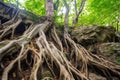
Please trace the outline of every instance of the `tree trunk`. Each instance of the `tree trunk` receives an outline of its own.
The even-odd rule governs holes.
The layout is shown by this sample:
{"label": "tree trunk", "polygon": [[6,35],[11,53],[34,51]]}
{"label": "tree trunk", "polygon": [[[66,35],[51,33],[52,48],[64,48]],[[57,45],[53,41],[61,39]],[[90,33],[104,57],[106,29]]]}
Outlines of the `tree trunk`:
{"label": "tree trunk", "polygon": [[52,19],[54,16],[54,9],[53,4],[53,0],[46,0],[46,15],[48,18],[48,20],[52,20]]}
{"label": "tree trunk", "polygon": [[[78,14],[76,15],[74,21],[73,19],[73,24],[76,24],[78,21],[79,16],[81,13],[85,5],[85,1],[87,0],[82,0],[81,3],[79,10],[79,12],[75,14]],[[77,10],[76,8],[75,12]]]}

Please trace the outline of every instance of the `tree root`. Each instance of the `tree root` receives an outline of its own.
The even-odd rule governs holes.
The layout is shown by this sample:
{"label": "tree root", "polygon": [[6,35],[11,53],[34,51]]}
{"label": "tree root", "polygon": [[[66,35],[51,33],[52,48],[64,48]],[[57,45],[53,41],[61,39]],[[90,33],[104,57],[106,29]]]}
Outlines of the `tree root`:
{"label": "tree root", "polygon": [[[15,38],[14,40],[8,40],[7,44],[5,44],[4,43],[6,42],[0,42],[0,45],[3,44],[1,47],[0,50],[0,63],[4,60],[5,56],[9,56],[15,53],[11,53],[14,47],[18,46],[20,47],[17,47],[18,54],[17,55],[14,59],[10,59],[10,62],[9,62],[6,67],[3,63],[3,66],[5,66],[1,72],[2,72],[1,80],[8,80],[10,73],[10,72],[13,67],[13,66],[17,65],[19,71],[22,73],[26,70],[24,67],[29,66],[30,68],[30,72],[29,70],[30,75],[26,75],[24,76],[28,76],[27,80],[38,80],[39,74],[40,76],[42,75],[37,73],[42,72],[46,70],[50,72],[52,76],[40,77],[40,79],[45,80],[90,80],[89,77],[89,66],[91,66],[103,72],[101,73],[98,72],[98,73],[105,77],[111,77],[109,80],[112,80],[112,77],[117,77],[118,79],[120,75],[120,66],[108,61],[93,54],[88,52],[85,48],[80,45],[75,43],[70,37],[67,33],[66,35],[65,33],[64,38],[66,41],[67,47],[63,46],[63,42],[61,42],[61,41],[58,35],[57,35],[55,27],[51,27],[50,31],[49,27],[51,26],[51,23],[47,21],[43,22],[45,23],[38,24],[34,24],[27,29],[24,33],[23,36]],[[30,54],[32,55],[27,57],[32,58],[31,59],[31,63],[33,64],[28,65],[28,64],[22,61],[27,60],[27,58],[26,56]],[[7,31],[11,29],[13,26],[12,24],[6,31],[5,33],[3,30],[1,38],[5,35]],[[49,34],[50,36],[47,36],[46,31],[48,31],[49,30],[50,32]],[[17,80],[26,80],[26,78],[24,77],[23,77],[20,79]],[[13,25],[16,27],[18,26],[17,24],[19,23],[17,23]],[[64,48],[67,48],[65,51]],[[13,35],[14,37],[14,34],[10,34]],[[13,79],[15,78],[13,77],[12,77]],[[44,68],[46,67],[47,69]]]}

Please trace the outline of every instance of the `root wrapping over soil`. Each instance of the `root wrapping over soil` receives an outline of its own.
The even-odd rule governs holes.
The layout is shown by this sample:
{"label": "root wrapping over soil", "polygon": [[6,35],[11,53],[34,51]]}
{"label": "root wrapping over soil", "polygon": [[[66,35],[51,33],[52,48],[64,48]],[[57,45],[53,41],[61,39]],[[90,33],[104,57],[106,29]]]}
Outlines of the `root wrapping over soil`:
{"label": "root wrapping over soil", "polygon": [[115,78],[119,80],[120,78],[120,65],[113,63],[87,51],[84,47],[79,44],[75,43],[75,41],[71,39],[70,35],[66,34],[61,37],[57,34],[56,29],[56,27],[54,23],[46,20],[42,23],[33,23],[29,25],[27,29],[23,31],[23,33],[19,35],[15,33],[18,29],[17,28],[22,22],[23,21],[21,17],[19,17],[16,21],[12,20],[9,20],[3,23],[0,31],[0,79],[3,80],[53,80],[92,80],[90,77],[91,72],[95,74],[98,74],[106,78],[106,80],[112,80]]}

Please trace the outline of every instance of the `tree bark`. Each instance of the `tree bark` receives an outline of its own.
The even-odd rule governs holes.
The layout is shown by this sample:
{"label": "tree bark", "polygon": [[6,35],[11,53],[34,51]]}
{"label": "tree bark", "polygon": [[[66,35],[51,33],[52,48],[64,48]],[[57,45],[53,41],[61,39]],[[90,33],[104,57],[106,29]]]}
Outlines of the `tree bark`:
{"label": "tree bark", "polygon": [[53,0],[46,0],[46,16],[49,18],[47,19],[51,21],[53,19],[54,15],[54,9],[53,4]]}
{"label": "tree bark", "polygon": [[64,28],[65,34],[67,31],[69,19],[68,17],[69,15],[69,6],[66,1],[67,0],[63,0],[66,10],[65,16],[64,19]]}

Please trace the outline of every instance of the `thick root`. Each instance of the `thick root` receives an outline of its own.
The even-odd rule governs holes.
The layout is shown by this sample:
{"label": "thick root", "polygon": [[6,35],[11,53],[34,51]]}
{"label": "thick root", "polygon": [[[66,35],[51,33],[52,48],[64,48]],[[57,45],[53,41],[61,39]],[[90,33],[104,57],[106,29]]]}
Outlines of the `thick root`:
{"label": "thick root", "polygon": [[[17,36],[19,37],[12,38],[12,40],[8,39],[7,41],[4,41],[3,36],[4,38],[9,30],[11,34],[10,35],[14,37],[15,36],[14,31],[16,27],[17,29],[18,24],[20,24],[21,20],[19,20],[15,23],[17,24],[13,24],[2,31],[1,30],[1,35],[0,40],[1,38],[0,47],[0,63],[1,71],[2,75],[0,75],[0,79],[3,80],[8,80],[9,77],[14,80],[14,79],[21,80],[36,80],[40,79],[45,80],[90,80],[89,77],[89,68],[93,67],[94,68],[99,70],[101,72],[97,72],[101,75],[105,77],[110,80],[112,80],[113,77],[115,77],[119,78],[120,74],[120,66],[108,61],[93,54],[88,52],[86,49],[79,44],[77,44],[70,38],[69,34],[65,34],[64,36],[65,44],[67,44],[63,46],[64,42],[62,41],[61,40],[57,34],[56,31],[55,27],[51,27],[52,22],[45,21],[44,23],[38,24],[34,24],[30,25],[28,29],[25,31],[21,37]],[[42,76],[42,73],[47,71],[50,72],[50,75]],[[19,74],[18,76],[22,75],[22,77],[18,78],[14,75],[17,74],[15,71],[17,69],[18,72],[19,70]],[[6,61],[6,64],[3,64],[4,60],[4,59],[9,58],[9,62]],[[11,76],[11,72],[13,72],[16,74],[13,75]],[[15,65],[16,66],[18,67],[16,69],[13,69]],[[12,33],[11,29],[14,28],[13,32]],[[30,74],[28,74],[24,72],[28,72]],[[49,33],[49,36],[46,34]],[[10,58],[13,57],[15,58]],[[107,77],[109,76],[110,78]]]}

